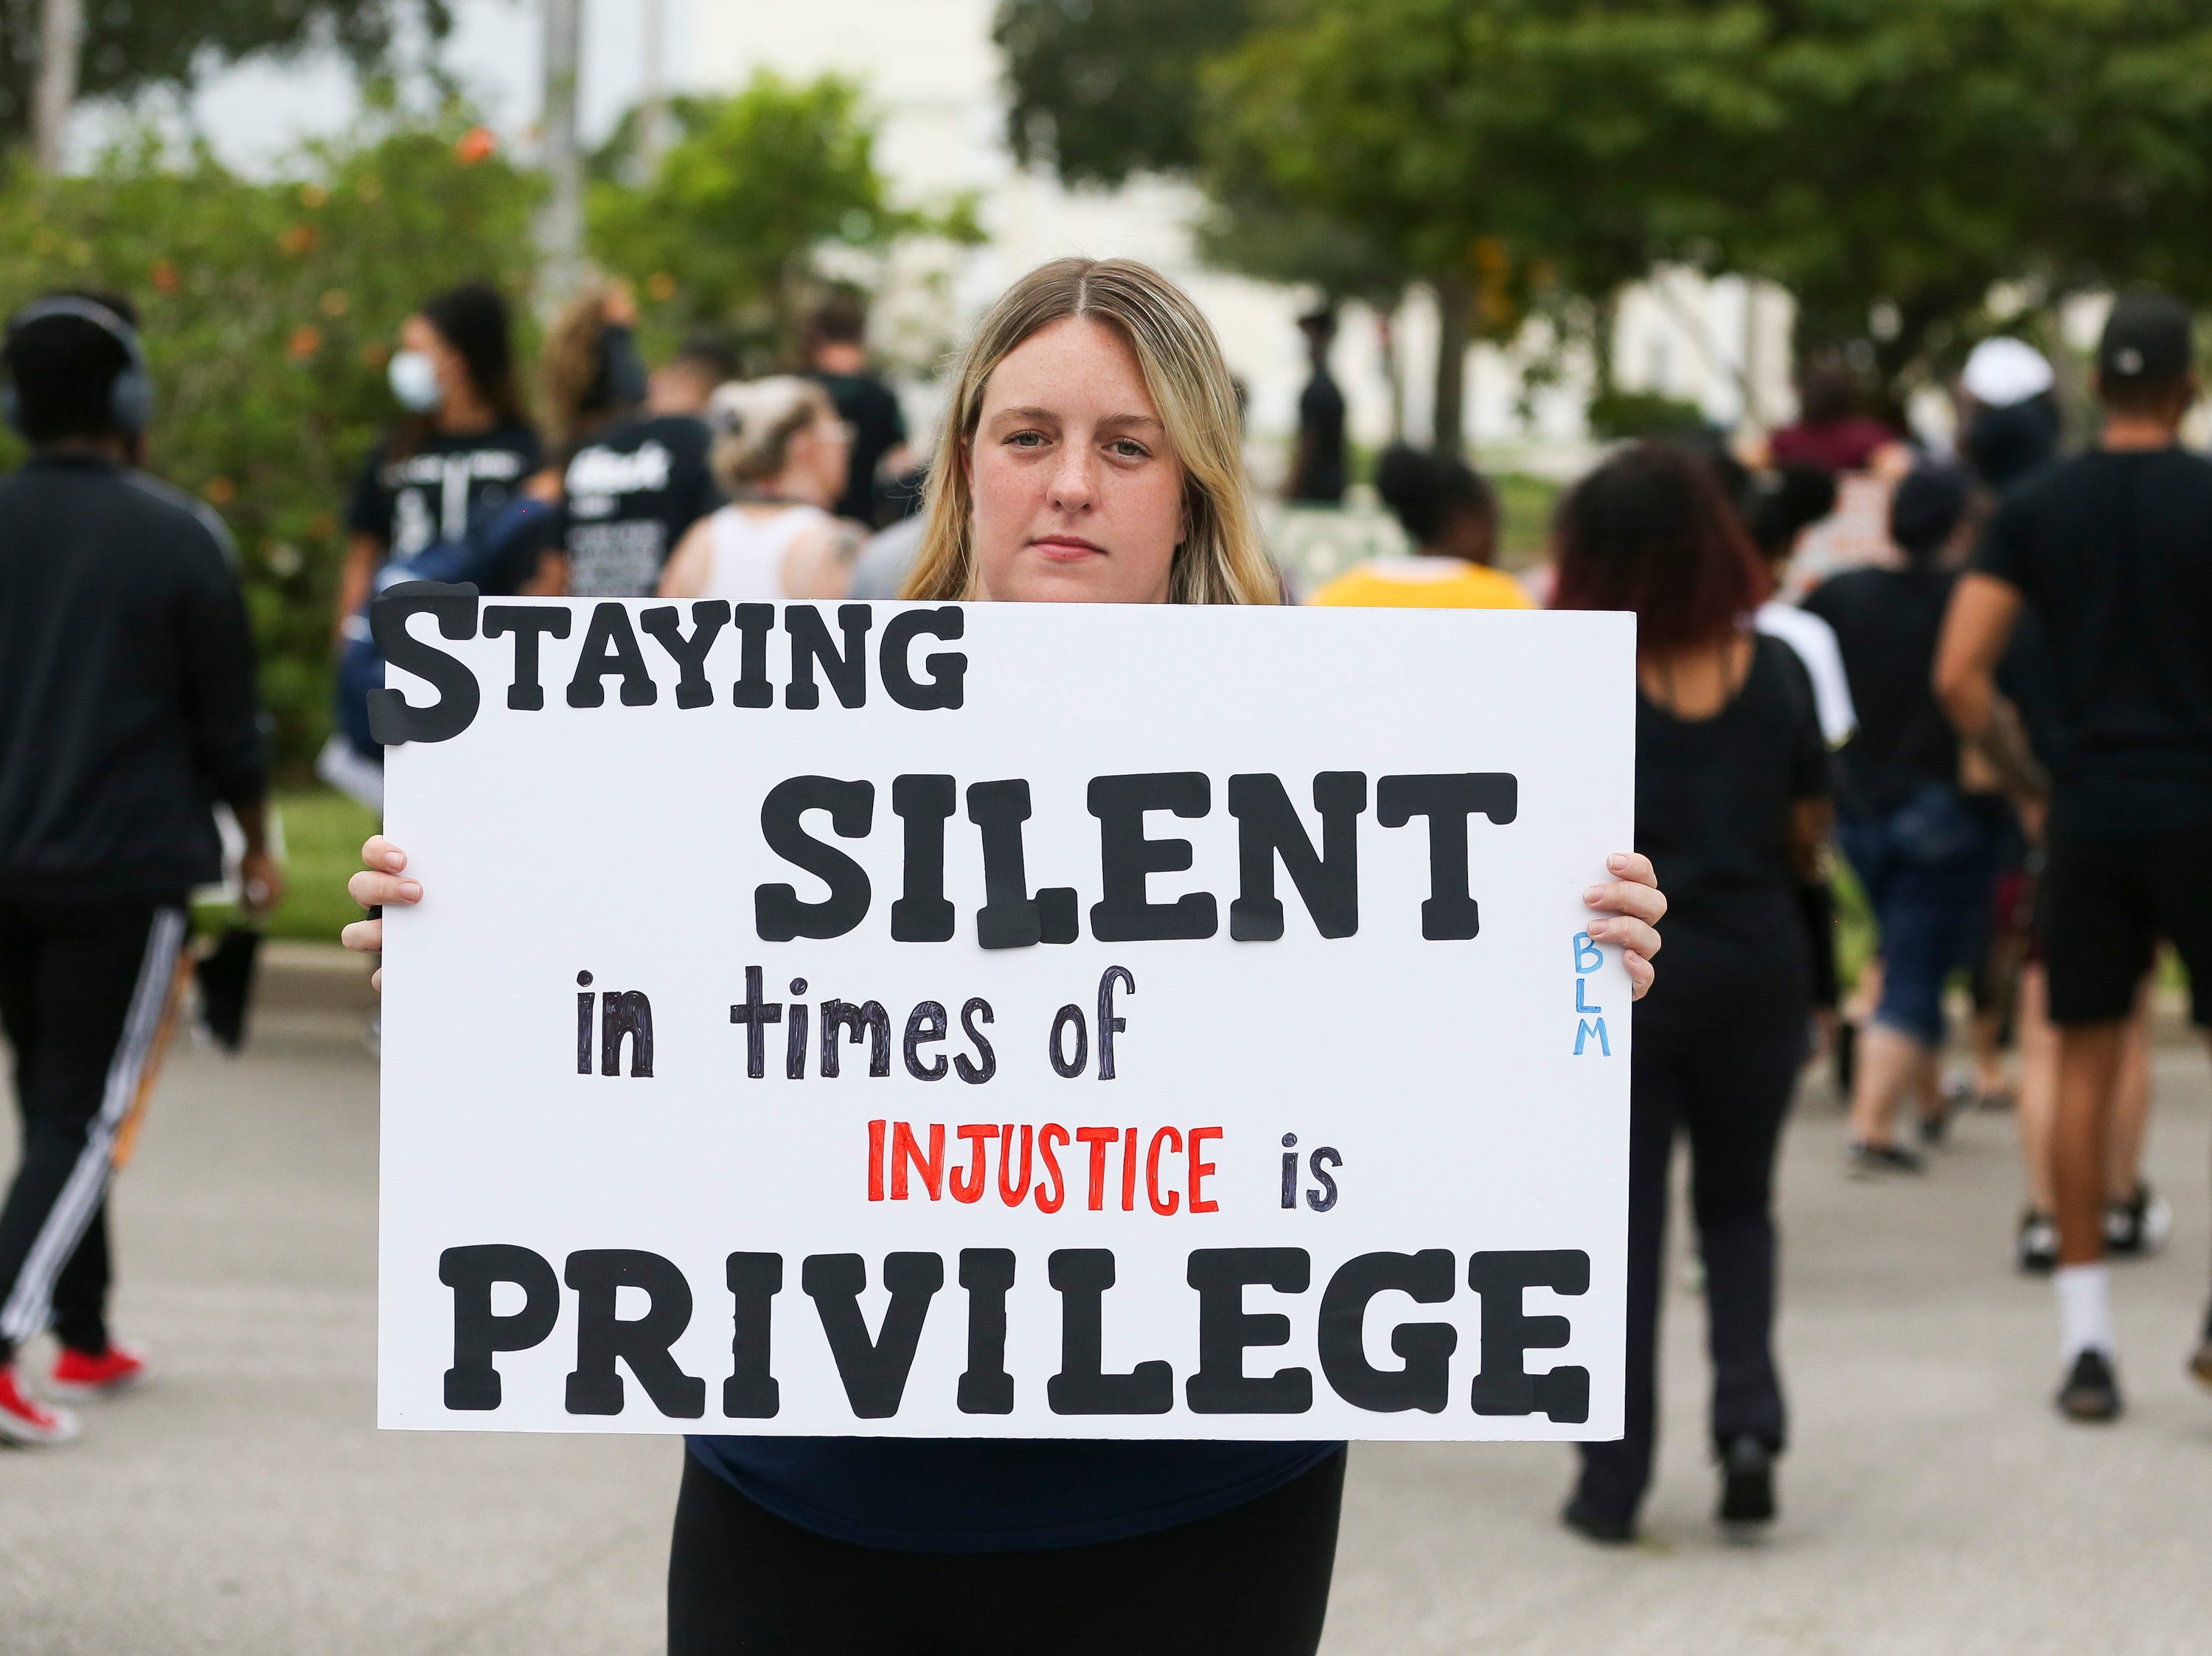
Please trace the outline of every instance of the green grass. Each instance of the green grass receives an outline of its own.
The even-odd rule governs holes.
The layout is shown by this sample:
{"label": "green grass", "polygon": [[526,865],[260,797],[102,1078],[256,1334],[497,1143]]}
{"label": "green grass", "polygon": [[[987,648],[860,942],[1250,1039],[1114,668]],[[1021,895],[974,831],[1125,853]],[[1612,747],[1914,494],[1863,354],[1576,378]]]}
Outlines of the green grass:
{"label": "green grass", "polygon": [[1544,561],[1552,516],[1561,485],[1546,478],[1517,472],[1504,472],[1492,475],[1491,481],[1498,493],[1501,512],[1498,563],[1508,570],[1517,570]]}
{"label": "green grass", "polygon": [[[360,865],[361,846],[379,825],[375,814],[346,797],[322,787],[277,791],[270,801],[282,817],[286,852],[287,895],[268,919],[266,933],[272,937],[335,943],[343,925],[363,915],[345,891],[346,880]],[[229,917],[227,908],[203,907],[195,916],[202,930],[214,929]]]}

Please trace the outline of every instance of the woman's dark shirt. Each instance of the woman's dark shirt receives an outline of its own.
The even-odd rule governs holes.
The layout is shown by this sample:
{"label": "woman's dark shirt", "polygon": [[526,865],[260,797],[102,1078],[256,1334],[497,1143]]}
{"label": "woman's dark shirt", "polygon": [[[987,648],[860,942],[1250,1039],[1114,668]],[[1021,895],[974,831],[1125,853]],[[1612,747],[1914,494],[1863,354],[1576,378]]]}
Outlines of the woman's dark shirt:
{"label": "woman's dark shirt", "polygon": [[1960,770],[1957,737],[1933,691],[1933,664],[1946,610],[1957,577],[1952,572],[1923,568],[1864,568],[1834,576],[1807,597],[1803,608],[1827,622],[1837,634],[1858,719],[1858,730],[1839,755],[1845,785],[1842,801],[1848,816],[1882,815],[1899,808],[1928,785],[1955,786]]}
{"label": "woman's dark shirt", "polygon": [[518,424],[468,434],[434,434],[404,458],[389,458],[390,441],[380,443],[366,461],[346,513],[345,528],[373,537],[392,557],[408,557],[438,541],[459,541],[479,516],[501,507],[541,464],[541,444],[534,431]]}
{"label": "woman's dark shirt", "polygon": [[1665,1016],[1670,1002],[1686,1004],[1717,992],[1802,1010],[1810,1006],[1809,960],[1790,847],[1795,804],[1830,793],[1829,758],[1820,729],[1809,678],[1796,653],[1778,639],[1755,634],[1751,662],[1740,689],[1723,708],[1707,719],[1682,719],[1638,695],[1636,848],[1650,858],[1668,900],[1664,966],[1638,1016]]}

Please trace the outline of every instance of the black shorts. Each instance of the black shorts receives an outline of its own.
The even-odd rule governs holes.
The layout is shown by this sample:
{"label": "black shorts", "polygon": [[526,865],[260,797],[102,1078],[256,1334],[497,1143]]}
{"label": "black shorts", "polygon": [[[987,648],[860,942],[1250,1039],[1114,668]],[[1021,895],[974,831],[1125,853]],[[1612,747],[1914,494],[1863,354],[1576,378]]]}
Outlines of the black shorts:
{"label": "black shorts", "polygon": [[769,1513],[686,1453],[667,1580],[670,1656],[733,1656],[758,1650],[791,1656],[906,1656],[906,1653],[945,1653],[948,1656],[1312,1656],[1320,1641],[1331,1583],[1346,1459],[1341,1450],[1289,1483],[1223,1513],[1132,1539],[1048,1550],[978,1554],[908,1553],[863,1547],[812,1533]]}
{"label": "black shorts", "polygon": [[2040,892],[2040,919],[2051,1022],[2063,1028],[2125,1019],[2161,936],[2173,944],[2190,973],[2194,1022],[2212,1028],[2212,821],[2186,829],[2105,835],[2053,830]]}

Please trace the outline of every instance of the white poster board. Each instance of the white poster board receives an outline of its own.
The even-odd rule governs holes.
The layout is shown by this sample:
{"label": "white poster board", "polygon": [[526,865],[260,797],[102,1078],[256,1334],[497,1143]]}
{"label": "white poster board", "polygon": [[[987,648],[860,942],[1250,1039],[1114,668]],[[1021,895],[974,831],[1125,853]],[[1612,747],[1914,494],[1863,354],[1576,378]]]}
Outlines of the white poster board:
{"label": "white poster board", "polygon": [[1047,605],[695,605],[484,601],[462,589],[398,588],[377,619],[390,660],[387,825],[428,895],[386,918],[379,1415],[386,1428],[943,1436],[1425,1439],[1618,1437],[1623,1385],[1630,990],[1616,950],[1588,944],[1583,892],[1632,840],[1633,620],[1622,615]]}

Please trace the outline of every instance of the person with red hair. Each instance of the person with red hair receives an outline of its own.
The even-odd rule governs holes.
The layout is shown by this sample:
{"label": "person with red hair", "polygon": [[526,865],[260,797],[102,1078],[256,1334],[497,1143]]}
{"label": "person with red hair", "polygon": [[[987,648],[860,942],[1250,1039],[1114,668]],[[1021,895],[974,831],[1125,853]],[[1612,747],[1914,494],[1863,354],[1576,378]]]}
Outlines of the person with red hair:
{"label": "person with red hair", "polygon": [[1787,644],[1753,630],[1752,619],[1771,580],[1706,464],[1678,447],[1644,441],[1611,458],[1565,494],[1554,519],[1555,608],[1632,610],[1639,622],[1636,847],[1662,872],[1670,896],[1667,981],[1635,1009],[1631,1127],[1626,1414],[1622,1440],[1582,1446],[1582,1472],[1565,1521],[1594,1541],[1628,1541],[1650,1480],[1655,1442],[1656,1332],[1669,1164],[1678,1131],[1691,1141],[1692,1202],[1704,1259],[1714,1381],[1711,1434],[1723,1481],[1717,1516],[1726,1523],[1764,1523],[1774,1515],[1773,1463],[1784,1447],[1784,1405],[1771,1344],[1776,1299],[1776,1240],[1771,1193],[1780,1132],[1808,1045],[1817,971],[1800,888],[1819,885],[1829,823],[1829,762],[1807,670]]}

